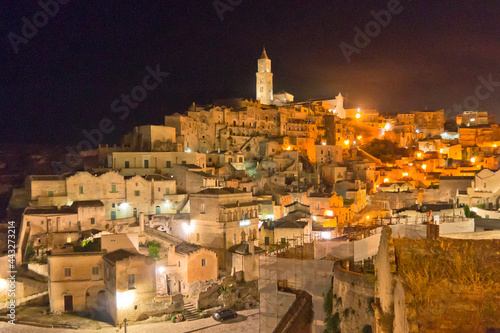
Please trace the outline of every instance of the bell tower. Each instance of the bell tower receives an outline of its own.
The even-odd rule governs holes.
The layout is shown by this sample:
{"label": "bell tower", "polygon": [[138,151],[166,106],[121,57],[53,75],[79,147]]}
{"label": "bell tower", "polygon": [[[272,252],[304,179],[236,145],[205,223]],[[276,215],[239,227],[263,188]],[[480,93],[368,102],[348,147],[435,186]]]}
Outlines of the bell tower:
{"label": "bell tower", "polygon": [[256,74],[256,99],[260,101],[262,104],[269,105],[273,102],[273,75],[271,72],[271,61],[268,57],[264,47],[261,57],[258,61],[258,71]]}

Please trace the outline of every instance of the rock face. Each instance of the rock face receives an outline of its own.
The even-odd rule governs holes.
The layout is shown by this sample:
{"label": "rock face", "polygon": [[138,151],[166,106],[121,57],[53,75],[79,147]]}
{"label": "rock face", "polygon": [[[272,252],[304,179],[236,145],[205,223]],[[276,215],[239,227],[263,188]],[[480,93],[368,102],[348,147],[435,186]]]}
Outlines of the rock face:
{"label": "rock face", "polygon": [[374,280],[364,275],[344,270],[340,266],[336,266],[334,270],[333,289],[333,314],[338,312],[340,320],[340,328],[341,332],[360,332],[364,327],[368,325],[374,328],[374,315],[371,306],[374,296]]}
{"label": "rock face", "polygon": [[225,307],[232,308],[239,310],[253,307],[259,304],[259,295],[257,281],[253,281],[245,283],[238,283],[231,277],[227,277],[214,282],[203,291],[198,294],[197,304],[199,309],[207,309],[215,307]]}

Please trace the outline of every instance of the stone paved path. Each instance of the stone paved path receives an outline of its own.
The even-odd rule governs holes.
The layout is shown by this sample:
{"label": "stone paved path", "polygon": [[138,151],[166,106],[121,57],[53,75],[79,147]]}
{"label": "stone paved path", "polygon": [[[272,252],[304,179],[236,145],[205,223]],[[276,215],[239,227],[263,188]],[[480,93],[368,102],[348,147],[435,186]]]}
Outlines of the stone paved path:
{"label": "stone paved path", "polygon": [[[144,324],[134,325],[127,327],[127,333],[146,333],[157,332],[180,333],[220,333],[259,332],[259,309],[252,309],[240,311],[238,318],[229,320],[222,323],[216,321],[212,318],[206,318],[194,321],[177,323],[175,324],[168,322]],[[106,328],[99,330],[74,330],[51,328],[45,328],[22,325],[12,325],[5,322],[0,322],[0,332],[5,333],[14,333],[18,332],[23,333],[60,333],[64,332],[83,333],[124,333],[124,329],[112,328]]]}

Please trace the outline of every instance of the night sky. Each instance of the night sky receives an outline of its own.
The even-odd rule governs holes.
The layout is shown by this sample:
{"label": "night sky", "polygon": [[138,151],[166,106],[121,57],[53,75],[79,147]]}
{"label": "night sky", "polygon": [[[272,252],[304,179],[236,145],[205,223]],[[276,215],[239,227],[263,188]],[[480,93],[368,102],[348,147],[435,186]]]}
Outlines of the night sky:
{"label": "night sky", "polygon": [[[371,12],[386,9],[391,1],[372,1],[324,0],[298,1],[218,0],[219,6],[231,6],[222,15],[222,22],[213,1],[179,1],[72,0],[67,4],[60,4],[58,12],[33,36],[20,43],[16,54],[10,40],[12,33],[22,37],[23,16],[33,23],[33,16],[42,9],[35,1],[4,0],[2,4],[1,19],[0,105],[1,115],[0,142],[35,142],[55,144],[74,144],[83,139],[82,131],[97,128],[102,118],[109,118],[117,128],[103,138],[112,143],[137,124],[163,124],[163,115],[185,111],[192,102],[206,103],[218,98],[236,97],[255,98],[255,71],[264,44],[272,63],[275,92],[285,90],[295,95],[296,100],[335,97],[340,91],[346,97],[346,107],[375,108],[382,112],[400,112],[423,109],[446,109],[462,104],[467,96],[474,96],[479,76],[500,82],[500,1],[496,0],[415,1],[401,0],[401,13],[392,15],[390,23],[347,63],[339,45],[344,42],[354,46],[355,26],[364,30],[367,23],[374,20]],[[158,64],[161,71],[170,73],[124,120],[111,110],[112,102],[141,84],[149,66],[154,69]],[[500,83],[478,107],[500,116]]]}

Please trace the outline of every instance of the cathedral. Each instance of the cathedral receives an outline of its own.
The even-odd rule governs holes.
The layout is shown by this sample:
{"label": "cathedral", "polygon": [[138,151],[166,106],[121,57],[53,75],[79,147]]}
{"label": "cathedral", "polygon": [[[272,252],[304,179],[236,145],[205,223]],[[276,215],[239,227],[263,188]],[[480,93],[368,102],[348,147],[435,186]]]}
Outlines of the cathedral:
{"label": "cathedral", "polygon": [[[283,106],[288,105],[294,102],[294,97],[292,94],[282,91],[276,94],[273,93],[273,74],[271,71],[271,62],[264,47],[260,59],[258,59],[258,70],[256,74],[256,100],[265,105]],[[330,105],[330,111],[337,116],[344,119],[346,116],[343,104],[343,97],[340,93],[335,99],[324,100]]]}

